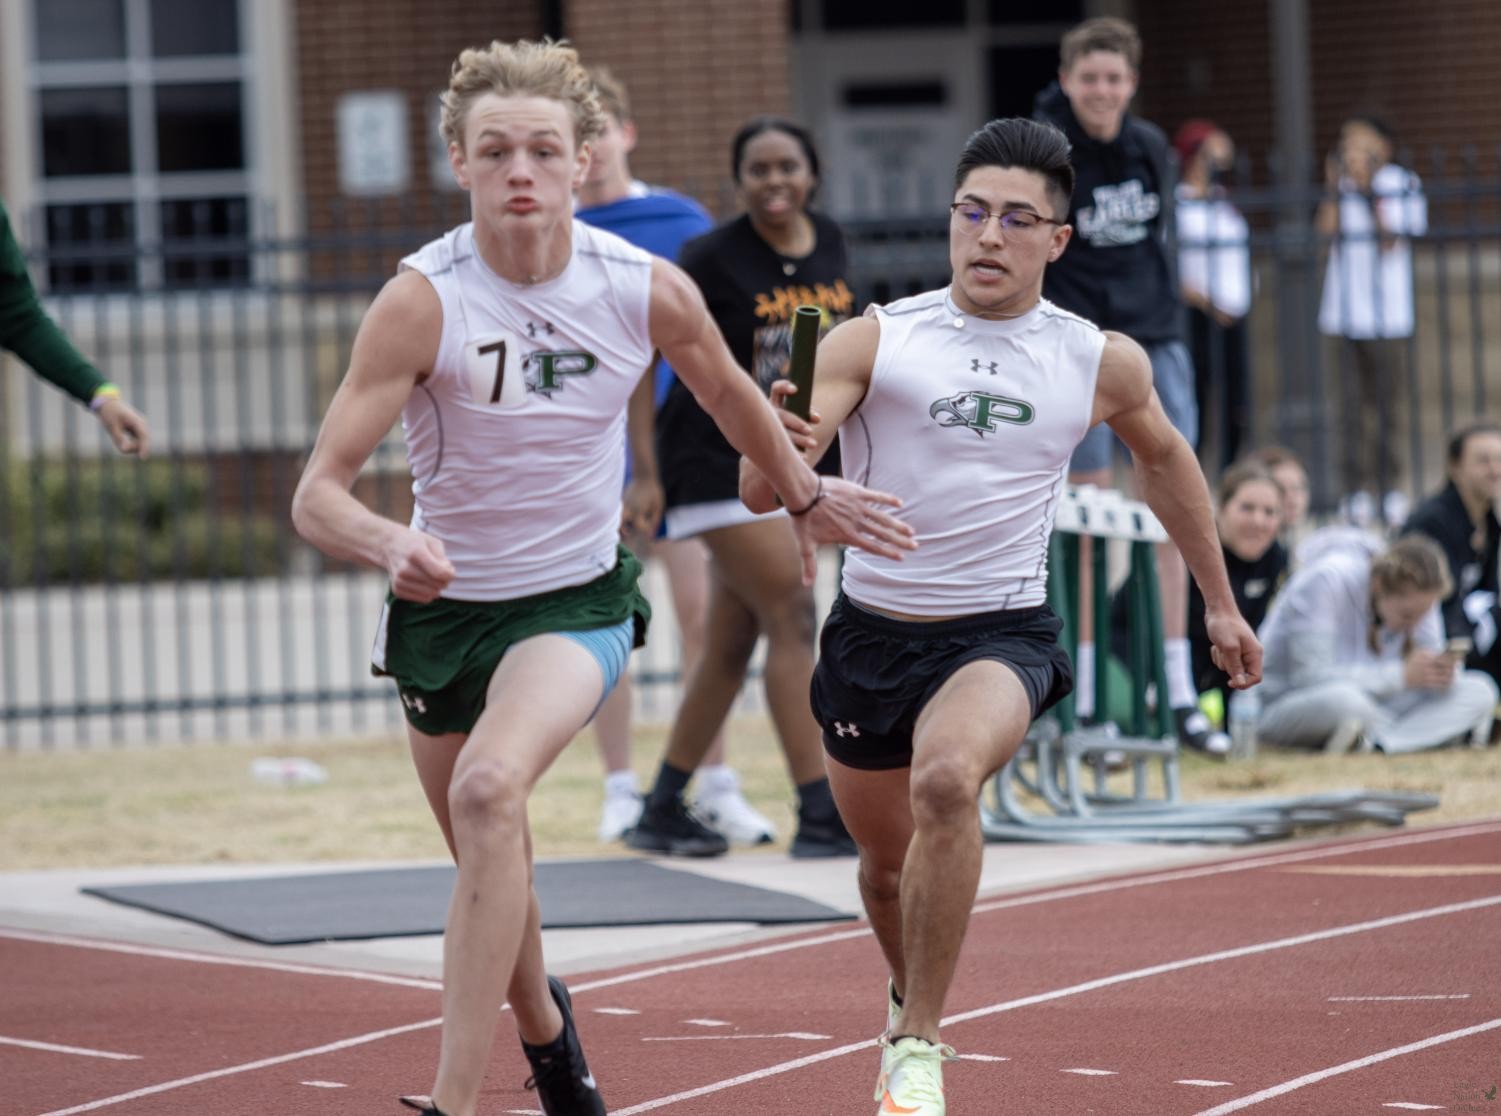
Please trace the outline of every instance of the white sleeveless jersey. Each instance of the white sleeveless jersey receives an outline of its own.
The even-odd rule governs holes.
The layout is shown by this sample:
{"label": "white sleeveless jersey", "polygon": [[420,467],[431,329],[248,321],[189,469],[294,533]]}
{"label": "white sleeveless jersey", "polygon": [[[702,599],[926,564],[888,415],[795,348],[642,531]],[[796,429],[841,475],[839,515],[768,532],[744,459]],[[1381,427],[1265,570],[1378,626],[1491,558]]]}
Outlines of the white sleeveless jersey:
{"label": "white sleeveless jersey", "polygon": [[914,527],[920,546],[898,562],[850,548],[843,569],[843,590],[855,601],[888,610],[926,616],[964,615],[1036,605],[1045,601],[1047,545],[1072,453],[1089,426],[1105,336],[1096,326],[1045,301],[1020,318],[993,322],[959,312],[945,288],[867,310],[880,324],[880,339],[867,394],[840,429],[844,476],[904,500],[898,515]]}
{"label": "white sleeveless jersey", "polygon": [[615,567],[624,471],[623,439],[629,395],[653,359],[648,323],[652,256],[616,236],[574,220],[572,255],[562,274],[547,283],[523,287],[501,278],[488,267],[475,247],[472,224],[461,225],[403,260],[401,266],[424,274],[442,302],[443,333],[432,373],[413,392],[401,415],[416,497],[411,526],[441,540],[457,574],[443,595],[458,600],[509,600],[587,582]]}

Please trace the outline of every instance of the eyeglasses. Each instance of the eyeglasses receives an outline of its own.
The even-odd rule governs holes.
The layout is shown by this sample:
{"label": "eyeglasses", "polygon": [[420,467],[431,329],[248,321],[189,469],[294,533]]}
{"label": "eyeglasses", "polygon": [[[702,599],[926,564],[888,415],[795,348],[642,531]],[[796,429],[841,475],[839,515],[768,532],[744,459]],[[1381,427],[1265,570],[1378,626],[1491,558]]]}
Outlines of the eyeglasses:
{"label": "eyeglasses", "polygon": [[951,212],[959,217],[961,227],[967,232],[977,235],[981,233],[989,220],[993,217],[997,219],[1003,233],[1028,233],[1044,224],[1063,225],[1064,221],[1048,218],[1029,210],[1009,210],[998,213],[993,213],[981,205],[968,202],[957,202],[950,205]]}

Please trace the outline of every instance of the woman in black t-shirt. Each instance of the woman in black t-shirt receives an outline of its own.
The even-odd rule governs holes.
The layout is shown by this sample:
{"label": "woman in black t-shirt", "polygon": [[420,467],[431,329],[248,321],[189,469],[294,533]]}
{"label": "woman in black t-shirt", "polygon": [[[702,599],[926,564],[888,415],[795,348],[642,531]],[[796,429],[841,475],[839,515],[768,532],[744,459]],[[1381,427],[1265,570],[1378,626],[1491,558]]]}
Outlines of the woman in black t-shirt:
{"label": "woman in black t-shirt", "polygon": [[[758,635],[766,636],[765,694],[799,795],[799,824],[791,853],[806,856],[850,854],[855,851],[834,807],[823,764],[820,731],[810,712],[808,692],[813,664],[814,600],[802,582],[800,556],[785,512],[756,516],[741,504],[738,493],[739,457],[683,384],[675,381],[657,415],[657,449],[667,508],[668,538],[701,537],[711,552],[710,596],[703,654],[690,676],[661,771],[629,844],[647,851],[703,855],[723,850],[723,844],[685,811],[683,789],[742,686]],[[679,262],[699,287],[735,358],[765,388],[787,371],[793,314],[799,305],[819,305],[825,331],[855,314],[843,236],[834,221],[807,208],[817,185],[818,157],[807,131],[790,121],[763,116],[742,127],[732,143],[732,168],[745,213],[683,246]],[[819,471],[838,473],[837,457],[830,453]]]}

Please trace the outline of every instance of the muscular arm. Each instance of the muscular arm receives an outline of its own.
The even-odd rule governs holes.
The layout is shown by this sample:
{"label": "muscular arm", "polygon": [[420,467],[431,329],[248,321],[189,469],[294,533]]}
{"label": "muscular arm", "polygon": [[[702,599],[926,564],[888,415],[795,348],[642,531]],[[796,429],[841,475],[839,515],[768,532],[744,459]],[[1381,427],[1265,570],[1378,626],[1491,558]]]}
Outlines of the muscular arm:
{"label": "muscular arm", "polygon": [[438,348],[442,321],[440,304],[429,282],[417,272],[404,272],[387,283],[368,311],[355,338],[348,372],[331,402],[293,499],[292,517],[299,535],[331,556],[388,570],[397,596],[426,601],[436,597],[454,574],[438,542],[367,509],[350,491],[361,467],[394,423],[420,377],[430,369]]}
{"label": "muscular arm", "polygon": [[1190,445],[1170,423],[1152,386],[1151,364],[1141,347],[1122,334],[1108,333],[1097,382],[1094,418],[1108,423],[1132,453],[1141,493],[1180,551],[1206,600],[1206,626],[1222,668],[1231,676],[1233,686],[1242,673],[1237,689],[1260,680],[1262,650],[1238,611],[1226,572],[1208,487]]}

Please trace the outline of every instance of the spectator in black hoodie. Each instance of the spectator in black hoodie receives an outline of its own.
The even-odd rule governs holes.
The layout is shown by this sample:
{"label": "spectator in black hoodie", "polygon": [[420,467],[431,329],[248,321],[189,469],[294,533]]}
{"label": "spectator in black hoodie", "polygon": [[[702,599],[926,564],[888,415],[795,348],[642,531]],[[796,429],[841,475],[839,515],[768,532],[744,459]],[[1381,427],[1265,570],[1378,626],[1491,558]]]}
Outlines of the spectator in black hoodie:
{"label": "spectator in black hoodie", "polygon": [[1446,555],[1454,588],[1441,604],[1447,638],[1468,642],[1466,668],[1485,671],[1501,684],[1501,602],[1501,519],[1501,424],[1483,420],[1455,432],[1448,445],[1449,482],[1443,490],[1422,503],[1407,521],[1403,533],[1421,532],[1437,542]]}
{"label": "spectator in black hoodie", "polygon": [[[1167,235],[1173,220],[1174,173],[1168,140],[1159,128],[1127,112],[1136,89],[1141,52],[1140,38],[1131,23],[1108,17],[1088,20],[1069,31],[1061,41],[1059,79],[1037,96],[1033,117],[1060,127],[1070,140],[1077,182],[1068,219],[1075,231],[1067,252],[1046,270],[1044,297],[1105,329],[1123,332],[1142,345],[1152,362],[1155,389],[1170,420],[1192,445],[1197,445],[1198,419],[1192,361],[1181,335],[1182,311]],[[1187,635],[1188,576],[1180,555],[1170,542],[1159,545],[1157,559],[1170,701],[1183,742],[1202,749],[1211,728],[1197,707]],[[1109,485],[1113,435],[1102,423],[1088,434],[1072,458],[1071,483]],[[1076,692],[1082,699],[1080,713],[1089,717],[1094,663],[1092,631],[1082,628]]]}

